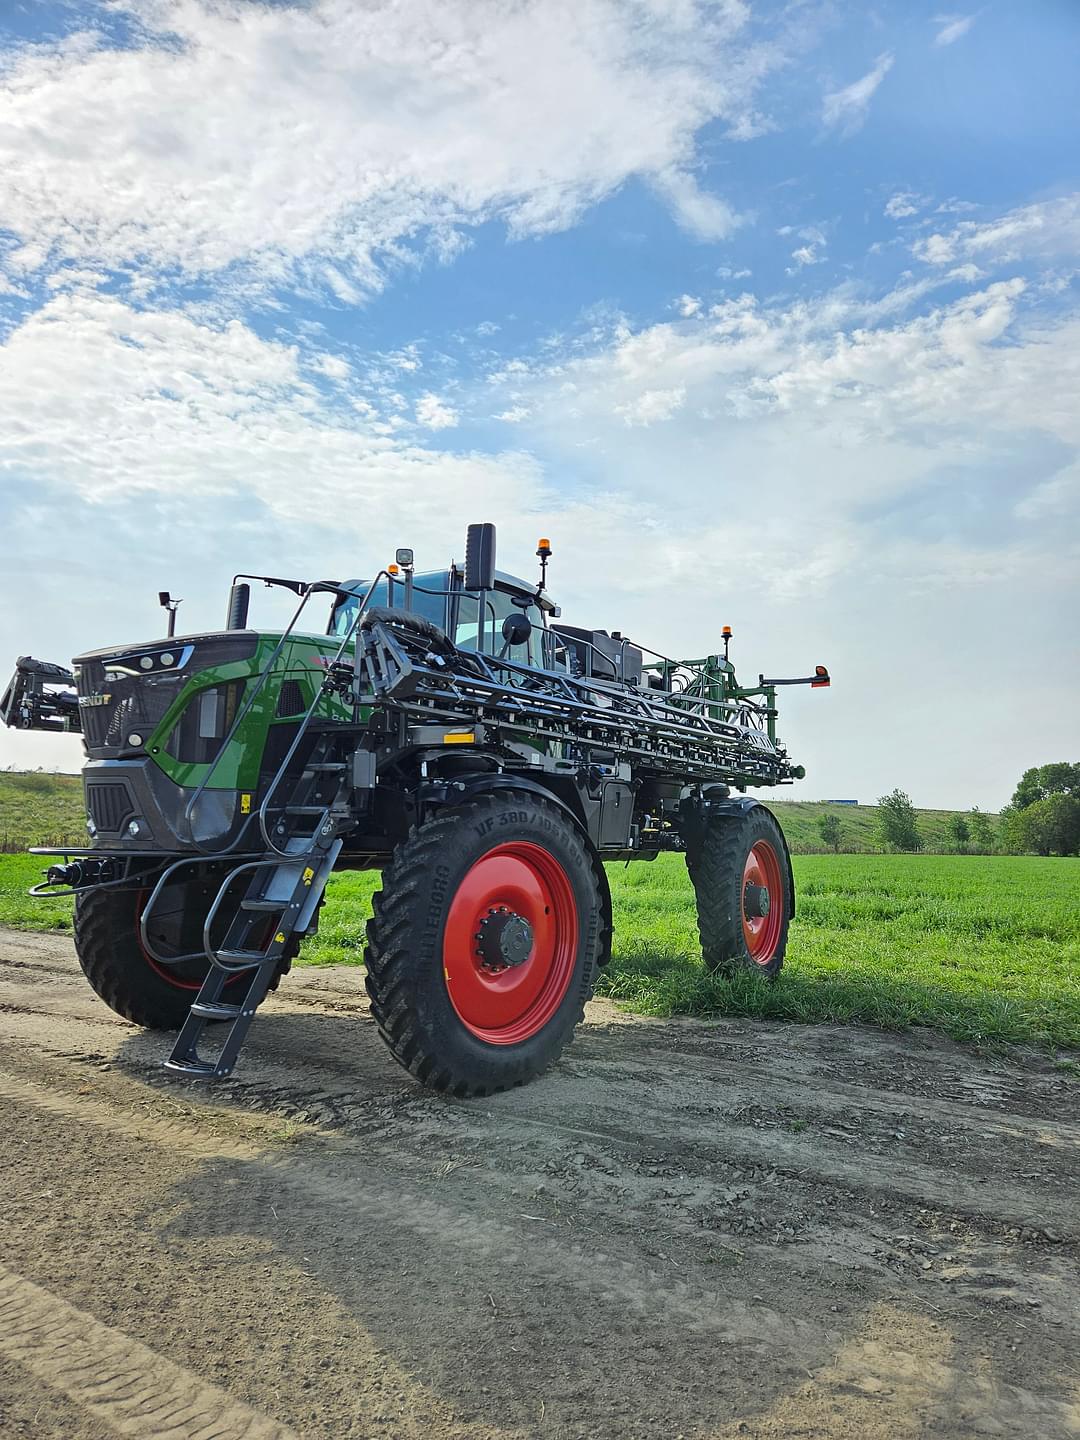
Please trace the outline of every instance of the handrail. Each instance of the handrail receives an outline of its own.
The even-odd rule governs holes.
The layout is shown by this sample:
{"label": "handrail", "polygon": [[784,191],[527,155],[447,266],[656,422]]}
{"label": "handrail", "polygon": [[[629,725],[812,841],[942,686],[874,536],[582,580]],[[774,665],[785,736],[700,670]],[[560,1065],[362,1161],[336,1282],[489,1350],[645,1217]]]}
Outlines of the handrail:
{"label": "handrail", "polygon": [[232,964],[222,961],[219,953],[212,949],[210,939],[210,930],[226,894],[236,877],[245,872],[257,870],[268,862],[261,858],[235,866],[225,878],[205,916],[202,933],[205,956],[212,965],[229,972],[239,972],[251,968],[252,961],[248,961],[238,964]]}
{"label": "handrail", "polygon": [[[186,961],[205,958],[201,952],[194,952],[190,954],[171,957],[164,957],[157,952],[150,940],[148,930],[148,919],[161,894],[164,887],[175,871],[188,864],[199,863],[205,858],[201,855],[183,857],[167,867],[157,881],[149,898],[141,911],[138,919],[140,944],[145,953],[154,961],[165,966],[180,964]],[[223,887],[227,884],[230,877],[226,877]]]}

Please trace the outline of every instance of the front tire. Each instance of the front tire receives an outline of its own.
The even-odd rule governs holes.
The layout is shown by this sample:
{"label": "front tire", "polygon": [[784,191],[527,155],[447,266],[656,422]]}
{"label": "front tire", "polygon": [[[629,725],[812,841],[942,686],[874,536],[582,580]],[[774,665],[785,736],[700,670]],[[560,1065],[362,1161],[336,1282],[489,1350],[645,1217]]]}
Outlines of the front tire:
{"label": "front tire", "polygon": [[696,893],[699,931],[706,969],[727,976],[747,969],[775,981],[783,965],[791,916],[794,911],[794,886],[789,856],[780,825],[766,808],[758,806],[741,814],[712,816],[687,848],[687,867]]}
{"label": "front tire", "polygon": [[[73,925],[76,953],[82,970],[95,991],[119,1016],[154,1031],[180,1029],[209,969],[209,961],[201,957],[174,965],[163,966],[142,947],[139,921],[151,889],[112,889],[100,888],[75,896]],[[149,930],[152,943],[159,954],[183,954],[201,951],[203,921],[222,879],[218,875],[206,880],[176,883],[167,886],[152,914]],[[232,999],[232,986],[242,987],[250,982],[251,971],[240,971],[226,983],[225,999]],[[280,976],[275,976],[270,988],[275,990]]]}
{"label": "front tire", "polygon": [[395,1058],[425,1085],[462,1096],[483,1095],[526,1083],[554,1062],[582,1018],[605,942],[605,912],[595,858],[578,827],[554,805],[529,793],[505,792],[479,797],[419,826],[398,848],[375,898],[367,935],[367,988],[380,1032]]}

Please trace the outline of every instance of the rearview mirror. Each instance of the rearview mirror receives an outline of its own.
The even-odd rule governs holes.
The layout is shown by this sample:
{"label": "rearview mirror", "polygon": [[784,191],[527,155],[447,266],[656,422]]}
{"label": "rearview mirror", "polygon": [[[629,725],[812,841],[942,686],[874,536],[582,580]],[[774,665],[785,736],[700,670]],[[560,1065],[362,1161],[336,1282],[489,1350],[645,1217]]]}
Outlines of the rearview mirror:
{"label": "rearview mirror", "polygon": [[502,626],[502,634],[507,646],[512,647],[528,644],[532,630],[532,623],[527,615],[520,613],[512,613],[505,617]]}

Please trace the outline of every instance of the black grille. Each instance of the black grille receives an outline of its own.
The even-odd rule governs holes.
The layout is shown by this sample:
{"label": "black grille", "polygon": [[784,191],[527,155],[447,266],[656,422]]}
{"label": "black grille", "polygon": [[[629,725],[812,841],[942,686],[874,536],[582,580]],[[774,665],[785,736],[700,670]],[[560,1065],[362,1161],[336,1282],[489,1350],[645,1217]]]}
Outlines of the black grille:
{"label": "black grille", "polygon": [[118,832],[133,812],[132,802],[126,786],[121,783],[92,781],[86,783],[86,801],[88,813],[98,831]]}
{"label": "black grille", "polygon": [[[110,759],[122,752],[138,749],[159,723],[186,681],[186,676],[179,674],[149,676],[109,674],[100,662],[84,663],[79,672],[80,714],[86,746],[91,753],[98,752]],[[140,744],[133,746],[128,738],[133,734],[141,736]]]}
{"label": "black grille", "polygon": [[300,715],[306,710],[306,706],[303,691],[298,681],[291,679],[287,679],[282,684],[276,711],[277,718],[282,718]]}

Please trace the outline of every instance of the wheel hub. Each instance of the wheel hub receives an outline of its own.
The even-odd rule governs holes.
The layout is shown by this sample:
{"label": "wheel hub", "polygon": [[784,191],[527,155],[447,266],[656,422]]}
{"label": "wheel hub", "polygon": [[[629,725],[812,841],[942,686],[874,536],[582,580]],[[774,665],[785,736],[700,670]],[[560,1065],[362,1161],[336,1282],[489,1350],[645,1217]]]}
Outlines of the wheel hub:
{"label": "wheel hub", "polygon": [[528,921],[505,906],[492,907],[481,920],[475,938],[477,956],[484,967],[490,970],[502,970],[523,965],[528,959],[534,945],[534,931]]}
{"label": "wheel hub", "polygon": [[770,896],[766,886],[749,883],[744,888],[744,913],[748,919],[759,919],[767,917],[770,911]]}

